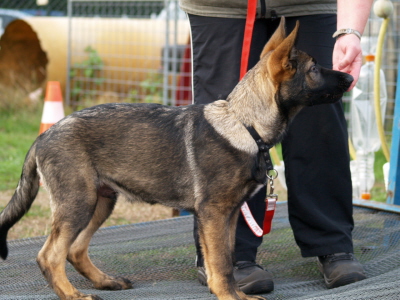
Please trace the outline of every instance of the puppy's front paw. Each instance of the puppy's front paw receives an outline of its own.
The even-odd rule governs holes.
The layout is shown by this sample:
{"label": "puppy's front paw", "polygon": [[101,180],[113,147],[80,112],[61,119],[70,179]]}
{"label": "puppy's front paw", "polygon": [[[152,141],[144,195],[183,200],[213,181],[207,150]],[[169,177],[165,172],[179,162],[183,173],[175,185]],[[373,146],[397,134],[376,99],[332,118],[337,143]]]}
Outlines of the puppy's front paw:
{"label": "puppy's front paw", "polygon": [[133,288],[133,283],[129,280],[125,278],[121,277],[110,277],[99,283],[95,284],[95,288],[103,290],[118,290],[129,289]]}
{"label": "puppy's front paw", "polygon": [[103,299],[96,295],[91,295],[93,294],[88,295],[80,293],[79,292],[79,296],[77,297],[75,297],[75,296],[71,298],[72,297],[68,297],[65,299],[78,300],[103,300]]}
{"label": "puppy's front paw", "polygon": [[243,300],[267,300],[266,298],[259,296],[252,296],[246,295],[246,297],[244,298],[240,298]]}

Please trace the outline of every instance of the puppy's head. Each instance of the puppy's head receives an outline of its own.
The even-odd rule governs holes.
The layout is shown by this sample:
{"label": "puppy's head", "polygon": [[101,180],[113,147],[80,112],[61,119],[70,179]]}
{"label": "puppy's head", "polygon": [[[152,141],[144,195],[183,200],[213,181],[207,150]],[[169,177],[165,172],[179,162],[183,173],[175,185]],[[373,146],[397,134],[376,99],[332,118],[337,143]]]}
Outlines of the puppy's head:
{"label": "puppy's head", "polygon": [[273,83],[275,90],[276,99],[278,106],[287,110],[293,110],[297,111],[300,107],[328,103],[332,103],[338,101],[349,87],[353,80],[352,76],[345,73],[331,70],[322,67],[308,54],[295,48],[295,43],[299,26],[298,20],[292,32],[287,36],[285,30],[285,20],[282,16],[279,26],[265,47],[261,55],[260,62],[265,73]]}

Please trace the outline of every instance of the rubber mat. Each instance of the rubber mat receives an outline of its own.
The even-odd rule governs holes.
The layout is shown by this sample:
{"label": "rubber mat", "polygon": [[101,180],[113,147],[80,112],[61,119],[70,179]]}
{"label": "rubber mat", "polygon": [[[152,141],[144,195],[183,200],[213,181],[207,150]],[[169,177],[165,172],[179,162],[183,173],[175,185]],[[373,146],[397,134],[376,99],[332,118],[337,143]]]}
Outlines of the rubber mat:
{"label": "rubber mat", "polygon": [[[105,300],[154,299],[217,299],[208,290],[197,281],[197,272],[195,266],[195,250],[192,233],[193,225],[193,216],[187,216],[170,219],[123,226],[103,228],[98,231],[93,238],[89,250],[92,261],[107,274],[124,276],[134,282],[134,289],[119,291],[105,291],[95,290],[89,281],[76,272],[71,265],[67,264],[67,275],[74,286],[87,294],[96,294]],[[264,296],[268,299],[347,299],[400,299],[400,215],[366,208],[354,207],[355,228],[353,234],[356,256],[363,265],[367,274],[367,279],[350,285],[330,290],[326,289],[323,279],[318,271],[315,258],[302,258],[299,249],[295,243],[288,219],[286,202],[277,205],[277,211],[274,219],[272,232],[265,237],[258,255],[258,263],[274,274],[275,291]],[[0,300],[35,299],[58,299],[43,277],[35,261],[36,256],[47,237],[35,238],[9,241],[9,258],[5,261],[0,261]]]}

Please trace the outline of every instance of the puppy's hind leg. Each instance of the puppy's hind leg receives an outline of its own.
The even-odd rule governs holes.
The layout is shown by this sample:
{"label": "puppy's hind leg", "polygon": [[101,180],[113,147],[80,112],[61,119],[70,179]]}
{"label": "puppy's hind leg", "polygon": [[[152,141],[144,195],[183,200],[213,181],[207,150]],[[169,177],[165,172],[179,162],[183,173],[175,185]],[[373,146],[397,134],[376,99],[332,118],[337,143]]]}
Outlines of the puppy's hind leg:
{"label": "puppy's hind leg", "polygon": [[[65,187],[56,189],[49,190],[52,197],[52,217],[53,217],[51,234],[40,251],[37,257],[37,261],[42,272],[48,282],[60,299],[65,300],[99,300],[100,298],[94,295],[86,295],[80,292],[71,284],[66,275],[65,268],[66,260],[70,247],[79,234],[88,224],[94,212],[96,203],[96,194],[95,190],[90,191],[86,189],[78,191]],[[60,196],[64,194],[64,197]]]}
{"label": "puppy's hind leg", "polygon": [[91,281],[92,281],[96,289],[119,290],[132,288],[132,283],[127,279],[120,277],[112,277],[107,275],[101,271],[93,264],[88,255],[88,249],[89,243],[93,235],[97,230],[110,215],[111,214],[117,199],[117,194],[110,189],[104,186],[98,189],[98,195],[96,208],[92,218],[89,224],[79,235],[71,247],[68,256],[68,261],[74,266],[76,270]]}

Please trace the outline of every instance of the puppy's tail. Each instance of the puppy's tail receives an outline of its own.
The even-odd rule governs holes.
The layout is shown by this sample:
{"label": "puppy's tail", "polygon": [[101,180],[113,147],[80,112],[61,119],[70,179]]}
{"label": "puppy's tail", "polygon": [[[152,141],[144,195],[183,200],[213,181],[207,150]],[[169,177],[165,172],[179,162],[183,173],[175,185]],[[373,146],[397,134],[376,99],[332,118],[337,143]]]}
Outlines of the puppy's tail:
{"label": "puppy's tail", "polygon": [[2,259],[6,259],[8,254],[7,242],[6,241],[8,232],[11,227],[20,220],[25,213],[29,210],[38,192],[40,183],[39,182],[39,175],[37,171],[37,167],[35,155],[35,143],[31,148],[26,156],[18,186],[11,200],[0,214],[0,256]]}

